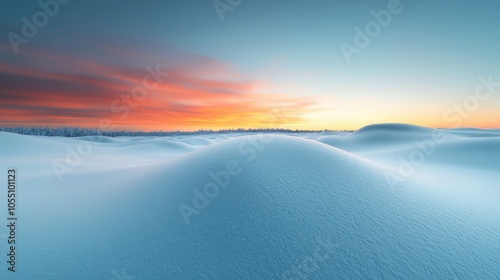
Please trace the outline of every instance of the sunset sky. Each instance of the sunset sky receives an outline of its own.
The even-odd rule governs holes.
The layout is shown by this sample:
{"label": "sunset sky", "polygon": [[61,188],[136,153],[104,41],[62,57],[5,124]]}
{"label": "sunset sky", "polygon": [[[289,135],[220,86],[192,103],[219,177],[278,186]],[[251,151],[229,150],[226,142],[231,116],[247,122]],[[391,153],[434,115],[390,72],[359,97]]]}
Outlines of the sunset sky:
{"label": "sunset sky", "polygon": [[[44,8],[36,1],[11,1],[2,4],[0,27],[0,127],[25,126],[74,126],[98,128],[106,121],[116,129],[145,130],[178,130],[277,127],[296,129],[357,129],[368,124],[390,122],[407,123],[435,127],[458,127],[500,128],[500,1],[456,1],[392,0],[388,1],[318,0],[242,0],[223,0],[217,2],[202,0],[85,1],[71,0],[42,0],[51,12],[44,24]],[[367,25],[380,30],[365,30],[370,41],[346,58],[341,44],[356,47],[356,26],[364,31]],[[387,10],[391,18],[383,26],[373,17]],[[27,27],[26,21],[40,23],[35,33]]]}

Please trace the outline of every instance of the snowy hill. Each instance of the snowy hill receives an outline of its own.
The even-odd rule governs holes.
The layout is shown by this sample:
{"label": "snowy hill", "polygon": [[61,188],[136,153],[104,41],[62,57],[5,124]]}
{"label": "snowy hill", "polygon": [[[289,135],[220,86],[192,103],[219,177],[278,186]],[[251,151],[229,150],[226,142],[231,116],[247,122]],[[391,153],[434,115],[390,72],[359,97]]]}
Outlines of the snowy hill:
{"label": "snowy hill", "polygon": [[[0,132],[0,166],[4,172],[14,167],[18,174],[19,219],[18,236],[18,270],[14,275],[5,269],[0,271],[0,279],[110,279],[127,279],[125,274],[140,279],[494,279],[500,275],[500,206],[490,201],[498,201],[500,188],[494,188],[494,183],[499,181],[500,132],[463,130],[450,131],[446,141],[436,143],[436,148],[414,172],[396,185],[391,184],[392,173],[398,175],[399,157],[405,157],[419,146],[413,142],[431,139],[436,130],[402,125],[371,126],[351,134],[311,137],[306,133],[293,136],[268,134],[241,136],[237,134],[174,137],[62,138],[26,136]],[[460,188],[450,189],[447,181],[462,181]],[[7,249],[0,230],[0,249],[3,254]],[[7,209],[6,199],[1,199],[0,209]]]}

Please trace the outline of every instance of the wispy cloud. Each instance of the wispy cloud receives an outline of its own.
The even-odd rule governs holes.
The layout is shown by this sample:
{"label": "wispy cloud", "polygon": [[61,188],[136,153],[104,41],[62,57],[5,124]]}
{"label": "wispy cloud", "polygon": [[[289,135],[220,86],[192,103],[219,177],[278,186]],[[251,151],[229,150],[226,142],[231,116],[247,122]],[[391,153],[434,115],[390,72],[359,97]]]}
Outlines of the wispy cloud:
{"label": "wispy cloud", "polygon": [[[266,81],[258,81],[247,78],[234,66],[212,58],[167,48],[162,54],[108,47],[102,58],[77,56],[38,49],[26,49],[20,58],[0,60],[0,110],[2,126],[27,125],[98,127],[100,120],[106,118],[112,121],[117,128],[136,129],[187,129],[241,127],[265,127],[269,125],[268,115],[271,110],[286,107],[292,123],[304,122],[304,115],[313,111],[320,110],[321,97],[289,95],[277,92],[261,92],[261,85],[270,83]],[[126,118],[110,108],[114,101],[130,93],[133,87],[142,83],[148,63],[161,66],[170,76],[149,93],[147,98],[132,108]],[[0,53],[5,53],[8,48],[0,45]]]}

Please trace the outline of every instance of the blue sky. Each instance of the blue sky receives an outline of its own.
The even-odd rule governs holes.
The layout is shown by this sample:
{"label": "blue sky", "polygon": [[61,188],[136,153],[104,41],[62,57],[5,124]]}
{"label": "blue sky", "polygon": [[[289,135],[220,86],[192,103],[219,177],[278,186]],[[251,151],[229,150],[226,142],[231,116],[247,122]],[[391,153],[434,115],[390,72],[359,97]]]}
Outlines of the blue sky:
{"label": "blue sky", "polygon": [[[14,66],[57,73],[79,68],[78,60],[92,61],[106,66],[140,69],[160,61],[173,73],[182,69],[198,79],[225,82],[252,82],[254,86],[234,92],[255,107],[245,109],[245,117],[223,114],[231,109],[240,110],[242,106],[220,100],[215,104],[204,100],[190,110],[202,112],[211,111],[218,120],[217,126],[226,127],[258,125],[264,110],[291,106],[292,127],[304,128],[355,129],[374,122],[407,122],[431,126],[472,126],[485,127],[500,126],[497,110],[500,105],[499,91],[480,104],[479,108],[460,122],[446,122],[443,113],[473,93],[479,82],[478,77],[492,75],[494,80],[500,80],[500,16],[500,1],[325,1],[273,1],[245,0],[224,13],[222,21],[212,1],[117,1],[72,1],[66,4],[58,4],[59,10],[26,44],[19,44],[19,54],[14,54],[7,33],[22,34],[22,16],[32,20],[35,13],[42,9],[35,1],[8,2],[0,12],[1,20],[0,31],[4,34],[0,60],[8,70]],[[394,14],[386,27],[381,26],[377,35],[348,62],[339,46],[343,42],[354,46],[355,26],[363,30],[373,19],[372,11],[388,10],[389,5],[397,5],[400,13]],[[5,109],[12,110],[12,100],[8,97],[24,91],[13,85],[4,89],[0,97]],[[56,113],[44,119],[44,125],[65,125]],[[67,67],[47,63],[50,54],[58,54]],[[30,76],[3,70],[4,80],[16,74],[19,80],[29,82]],[[178,128],[204,127],[203,122],[185,120]],[[30,106],[22,107],[23,99],[17,99],[20,116],[30,116]],[[30,118],[4,120],[3,125],[21,124]],[[47,90],[58,88],[57,81],[43,80],[39,86],[52,83]],[[272,95],[272,105],[258,107],[257,103],[267,104],[266,94]],[[90,125],[93,121],[74,119],[77,125]],[[120,122],[121,127],[138,128],[138,124]],[[132,117],[139,120],[146,111],[145,107]],[[163,88],[154,96],[169,95],[168,89]],[[161,124],[145,123],[144,128],[157,128]],[[108,96],[100,107],[105,108],[113,96]],[[193,100],[183,102],[182,96],[176,95],[182,103],[193,104]],[[227,1],[221,1],[222,5],[232,5]],[[177,83],[173,74],[170,83]],[[294,99],[281,100],[278,96]],[[28,100],[31,94],[23,94]],[[219,68],[211,64],[224,65]],[[309,105],[301,107],[307,100]]]}

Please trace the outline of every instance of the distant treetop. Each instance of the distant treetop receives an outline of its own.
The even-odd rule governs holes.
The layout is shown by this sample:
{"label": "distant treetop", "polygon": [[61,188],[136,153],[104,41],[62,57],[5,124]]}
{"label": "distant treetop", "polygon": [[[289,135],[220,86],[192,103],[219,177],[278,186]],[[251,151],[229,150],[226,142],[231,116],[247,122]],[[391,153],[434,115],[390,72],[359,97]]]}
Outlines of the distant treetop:
{"label": "distant treetop", "polygon": [[67,137],[98,136],[116,137],[121,136],[169,136],[190,135],[213,134],[242,133],[303,133],[326,132],[331,132],[337,130],[295,130],[279,128],[269,128],[247,129],[240,128],[236,129],[208,130],[184,131],[151,131],[147,132],[141,131],[106,131],[95,129],[91,129],[75,127],[61,127],[57,128],[41,127],[15,127],[13,128],[0,128],[1,131],[26,135],[44,136]]}

